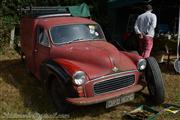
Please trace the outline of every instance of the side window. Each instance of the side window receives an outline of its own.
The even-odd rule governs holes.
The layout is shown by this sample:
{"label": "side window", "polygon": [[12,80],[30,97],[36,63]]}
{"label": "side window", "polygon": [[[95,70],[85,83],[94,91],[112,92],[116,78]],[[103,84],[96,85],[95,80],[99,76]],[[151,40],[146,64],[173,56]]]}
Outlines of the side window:
{"label": "side window", "polygon": [[44,28],[40,26],[38,26],[37,29],[37,37],[38,43],[44,46],[47,46],[48,48],[49,44],[48,37],[46,33]]}

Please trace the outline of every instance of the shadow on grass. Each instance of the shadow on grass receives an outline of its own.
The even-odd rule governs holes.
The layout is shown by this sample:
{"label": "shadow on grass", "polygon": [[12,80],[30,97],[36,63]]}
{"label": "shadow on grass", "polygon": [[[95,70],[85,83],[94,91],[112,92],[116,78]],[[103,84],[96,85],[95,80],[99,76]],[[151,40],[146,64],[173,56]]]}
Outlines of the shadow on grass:
{"label": "shadow on grass", "polygon": [[[82,117],[85,116],[89,116],[93,117],[105,114],[106,113],[110,113],[112,116],[114,112],[112,111],[116,111],[115,115],[116,114],[121,114],[121,116],[123,120],[128,120],[122,116],[124,116],[123,110],[127,111],[125,110],[131,111],[131,110],[136,108],[142,105],[146,105],[152,107],[153,105],[151,99],[150,99],[148,94],[143,91],[141,92],[139,92],[135,94],[135,99],[133,101],[125,103],[121,105],[118,105],[114,107],[106,109],[105,106],[105,102],[103,103],[93,105],[84,107],[78,107],[81,108],[74,111],[77,111],[73,113],[72,116],[74,118]],[[112,117],[113,119],[113,116]]]}
{"label": "shadow on grass", "polygon": [[[2,72],[1,74],[3,81],[15,87],[19,92],[19,93],[23,100],[23,103],[25,108],[29,108],[31,111],[41,113],[52,113],[55,111],[52,106],[52,104],[49,100],[43,89],[40,82],[31,75],[26,72],[25,66],[21,60],[19,59],[14,59],[16,60],[12,60],[0,61],[0,71]],[[12,103],[7,103],[10,104],[14,104]],[[9,93],[4,93],[7,94]],[[9,112],[11,112],[10,110]]]}

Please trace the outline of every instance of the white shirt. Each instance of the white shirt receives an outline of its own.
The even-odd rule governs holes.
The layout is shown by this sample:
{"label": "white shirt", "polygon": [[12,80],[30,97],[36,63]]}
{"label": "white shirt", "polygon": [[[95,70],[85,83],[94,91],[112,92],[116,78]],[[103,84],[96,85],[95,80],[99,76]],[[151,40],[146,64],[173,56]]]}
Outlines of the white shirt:
{"label": "white shirt", "polygon": [[134,28],[137,35],[138,34],[145,34],[147,36],[154,37],[156,24],[157,24],[157,18],[155,14],[151,13],[151,9],[150,11],[146,11],[146,12],[138,16],[137,20],[136,20]]}

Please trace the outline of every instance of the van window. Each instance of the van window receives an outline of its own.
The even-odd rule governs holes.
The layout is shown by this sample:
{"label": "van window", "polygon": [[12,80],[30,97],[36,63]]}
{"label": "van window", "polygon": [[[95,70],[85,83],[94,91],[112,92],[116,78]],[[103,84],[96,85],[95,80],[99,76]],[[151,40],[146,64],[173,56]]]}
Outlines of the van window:
{"label": "van window", "polygon": [[47,34],[46,33],[44,28],[40,26],[38,26],[37,29],[37,38],[40,45],[41,43],[41,45],[49,47],[49,43]]}
{"label": "van window", "polygon": [[52,40],[54,44],[60,44],[72,42],[84,41],[95,40],[105,40],[105,38],[102,30],[98,24],[71,24],[67,25],[62,25],[53,27],[50,29],[50,33],[52,37]]}

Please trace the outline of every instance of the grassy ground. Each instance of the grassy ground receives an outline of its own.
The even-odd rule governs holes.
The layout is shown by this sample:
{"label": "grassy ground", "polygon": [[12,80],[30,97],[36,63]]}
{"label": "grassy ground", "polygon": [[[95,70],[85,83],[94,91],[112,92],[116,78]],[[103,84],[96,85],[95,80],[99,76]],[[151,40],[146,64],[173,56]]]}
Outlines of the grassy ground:
{"label": "grassy ground", "polygon": [[[27,73],[25,69],[25,65],[21,61],[19,55],[15,51],[9,50],[5,53],[0,53],[0,119],[8,119],[7,115],[8,116],[14,116],[29,117],[34,120],[34,119],[39,120],[44,119],[50,117],[55,117],[56,112],[52,104],[44,93],[40,83],[32,76]],[[135,101],[124,104],[113,108],[107,109],[104,108],[104,103],[96,105],[84,107],[77,107],[72,113],[58,116],[61,118],[65,118],[79,120],[89,120],[93,119],[96,120],[100,119],[104,120],[113,119],[117,120],[126,119],[123,116],[126,111],[130,111],[142,104],[149,105],[145,100],[146,99],[142,96],[146,96],[146,88],[144,91],[136,95]],[[164,105],[154,107],[157,109],[162,110],[166,104],[176,104],[180,105],[180,75],[175,74],[171,66],[161,65],[163,73],[163,77],[165,81],[166,89],[166,97]],[[164,111],[157,119],[162,120],[180,120],[180,112],[176,114],[169,113]],[[50,120],[53,118],[48,118]]]}

